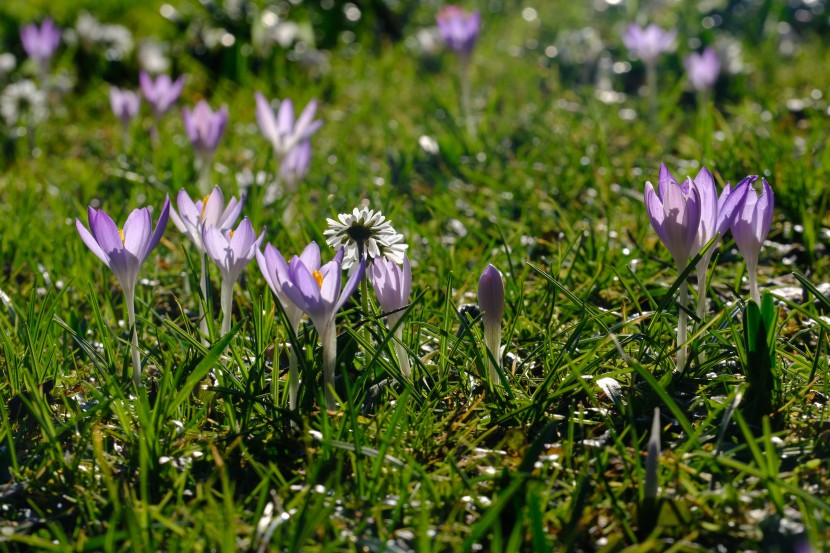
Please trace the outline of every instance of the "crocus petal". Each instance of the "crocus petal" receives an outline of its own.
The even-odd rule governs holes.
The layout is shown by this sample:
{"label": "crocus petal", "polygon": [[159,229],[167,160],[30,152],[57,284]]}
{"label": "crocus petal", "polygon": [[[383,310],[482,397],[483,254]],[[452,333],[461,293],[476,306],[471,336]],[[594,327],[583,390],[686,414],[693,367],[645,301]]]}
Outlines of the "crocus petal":
{"label": "crocus petal", "polygon": [[90,232],[102,249],[107,255],[112,256],[112,252],[123,250],[123,245],[121,241],[119,229],[111,217],[106,212],[100,211],[94,212],[94,217],[90,217]]}
{"label": "crocus petal", "polygon": [[81,238],[88,248],[103,262],[109,267],[109,257],[99,245],[93,236],[81,222],[76,218],[76,228]]}
{"label": "crocus petal", "polygon": [[125,249],[138,258],[143,259],[145,250],[149,240],[152,228],[152,220],[147,208],[133,210],[128,217],[123,227],[124,245]]}
{"label": "crocus petal", "polygon": [[261,131],[266,138],[273,143],[278,135],[276,119],[269,103],[265,97],[260,92],[255,93],[256,109],[256,119]]}
{"label": "crocus petal", "polygon": [[366,259],[361,259],[357,268],[352,274],[346,284],[343,288],[334,310],[334,313],[341,308],[349,298],[354,293],[365,274],[366,268]]}
{"label": "crocus petal", "polygon": [[169,216],[170,204],[169,197],[166,197],[156,224],[156,227],[143,255],[145,257],[157,246],[166,228]]}
{"label": "crocus petal", "polygon": [[299,257],[306,267],[312,269],[319,269],[321,265],[321,254],[320,249],[316,242],[313,241],[307,245]]}
{"label": "crocus petal", "polygon": [[216,263],[223,275],[227,274],[229,270],[228,260],[229,246],[228,241],[224,235],[213,225],[203,227],[202,237],[205,250],[209,257]]}

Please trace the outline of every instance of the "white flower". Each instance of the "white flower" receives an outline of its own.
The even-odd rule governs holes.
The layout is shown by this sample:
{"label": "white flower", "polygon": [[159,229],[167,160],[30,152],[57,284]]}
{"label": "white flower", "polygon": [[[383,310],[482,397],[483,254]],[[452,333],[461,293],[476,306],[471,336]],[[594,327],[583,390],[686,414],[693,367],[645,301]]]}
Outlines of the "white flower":
{"label": "white flower", "polygon": [[380,211],[376,211],[363,207],[362,209],[354,208],[353,213],[338,214],[339,221],[330,218],[326,219],[330,227],[324,233],[327,243],[334,249],[344,248],[343,268],[348,269],[359,261],[360,253],[364,252],[368,259],[383,257],[400,265],[404,260],[404,255],[408,245],[403,243],[405,237],[395,231],[391,224]]}
{"label": "white flower", "polygon": [[31,124],[36,124],[47,117],[46,96],[31,80],[21,80],[7,86],[0,96],[0,113],[10,127],[19,123],[22,118],[27,117]]}

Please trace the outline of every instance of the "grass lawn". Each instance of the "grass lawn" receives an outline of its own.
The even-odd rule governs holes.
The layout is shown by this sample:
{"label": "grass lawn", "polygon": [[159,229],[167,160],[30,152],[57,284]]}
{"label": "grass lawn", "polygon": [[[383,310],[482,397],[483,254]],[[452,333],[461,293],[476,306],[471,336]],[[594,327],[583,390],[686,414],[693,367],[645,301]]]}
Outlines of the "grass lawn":
{"label": "grass lawn", "polygon": [[[481,11],[482,27],[468,66],[469,95],[465,110],[462,60],[436,38],[437,1],[232,2],[12,1],[0,4],[0,54],[11,53],[0,73],[0,551],[795,551],[830,550],[830,436],[828,204],[830,197],[830,6],[825,2],[564,2],[557,0],[466,2]],[[224,334],[221,270],[208,260],[207,289],[200,291],[201,254],[171,220],[137,275],[134,328],[122,284],[80,238],[75,219],[88,228],[88,206],[107,212],[120,227],[135,208],[150,207],[154,225],[166,196],[178,212],[181,188],[195,199],[215,185],[229,198],[245,196],[242,210],[257,235],[290,257],[315,240],[326,264],[336,253],[326,242],[327,219],[363,206],[382,211],[405,240],[412,273],[411,295],[394,317],[387,319],[367,275],[327,331],[306,316],[296,331],[254,259],[231,289],[230,331]],[[697,278],[694,258],[677,265],[651,224],[643,198],[647,180],[657,185],[662,162],[681,180],[707,166],[720,189],[755,174],[774,190],[774,217],[757,266],[761,303],[750,301],[749,272],[730,232],[717,243],[705,280]],[[297,115],[312,99],[318,102],[309,174],[295,186],[278,178],[279,156],[257,125],[255,91],[269,99],[292,99]],[[110,108],[110,86],[138,90],[140,68],[154,68],[186,82],[171,112],[155,118],[145,98],[138,116],[123,126]],[[181,115],[202,99],[230,114],[217,150],[201,173]],[[631,22],[677,29],[673,49],[657,57],[653,84],[645,60],[632,56],[620,38]],[[503,274],[502,351],[486,345],[478,278],[490,263]],[[51,16],[64,33],[48,68],[26,58],[18,28]],[[682,60],[710,45],[721,59],[721,73],[710,94],[694,93]],[[326,409],[324,360],[336,345],[335,409]],[[289,371],[295,361],[301,382],[294,410],[289,405]],[[687,318],[688,335],[679,346],[675,330]],[[141,361],[140,384],[133,383],[134,351]],[[695,309],[702,290],[709,298],[702,318]]]}

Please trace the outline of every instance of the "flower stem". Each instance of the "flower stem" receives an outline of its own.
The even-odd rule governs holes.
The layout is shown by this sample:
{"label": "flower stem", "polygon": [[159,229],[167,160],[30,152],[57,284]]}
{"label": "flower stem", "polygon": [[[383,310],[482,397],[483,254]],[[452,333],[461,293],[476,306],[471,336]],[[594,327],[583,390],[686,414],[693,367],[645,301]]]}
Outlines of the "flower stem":
{"label": "flower stem", "polygon": [[466,128],[469,136],[476,137],[476,130],[471,108],[471,91],[469,71],[470,63],[470,59],[469,55],[462,55],[460,58],[460,74],[461,96],[462,115],[465,121]]}
{"label": "flower stem", "polygon": [[320,337],[322,349],[326,408],[329,411],[335,411],[337,407],[334,393],[336,361],[337,355],[336,328],[333,321],[320,331]]}
{"label": "flower stem", "polygon": [[198,154],[196,158],[196,166],[198,173],[198,179],[197,184],[201,194],[206,195],[210,193],[211,187],[211,156],[208,154]]}
{"label": "flower stem", "polygon": [[223,315],[221,330],[221,335],[223,336],[229,332],[231,326],[233,290],[234,282],[230,282],[224,279],[223,279],[221,291],[221,307]]}
{"label": "flower stem", "polygon": [[750,294],[750,298],[758,304],[760,305],[760,296],[757,278],[757,262],[747,261],[747,273],[749,284]]}
{"label": "flower stem", "polygon": [[686,358],[687,352],[686,348],[688,317],[685,311],[688,303],[688,287],[685,281],[681,283],[678,303],[680,307],[678,315],[677,346],[676,368],[678,372],[682,373],[686,364]]}
{"label": "flower stem", "polygon": [[292,411],[296,410],[299,387],[298,354],[290,343],[288,347],[289,363],[289,373],[288,377],[289,393],[289,407]]}
{"label": "flower stem", "polygon": [[200,278],[199,284],[202,296],[199,302],[200,333],[202,334],[202,341],[206,346],[209,342],[209,332],[204,305],[206,304],[208,295],[207,284],[208,286],[207,263],[207,256],[203,252],[200,256],[201,265]]}
{"label": "flower stem", "polygon": [[128,323],[132,333],[132,338],[131,353],[133,368],[133,381],[136,387],[141,387],[141,363],[138,342],[138,337],[135,310],[135,290],[125,290],[125,298],[127,303],[128,317]]}
{"label": "flower stem", "polygon": [[697,316],[702,322],[706,314],[707,286],[707,274],[708,260],[704,258],[700,260],[700,261],[696,269],[698,285],[698,298],[696,312]]}
{"label": "flower stem", "polygon": [[[363,314],[369,314],[368,296],[369,298],[368,289],[368,268],[367,273],[365,277],[361,280],[360,285],[361,307]],[[362,331],[364,340],[368,343],[370,339],[370,335],[365,325]]]}
{"label": "flower stem", "polygon": [[[406,349],[403,344],[403,325],[397,325],[394,331],[395,343],[395,349],[398,360],[401,373],[407,380],[411,380],[412,376],[412,371],[410,361]],[[394,327],[397,323],[399,319],[390,317],[388,323],[390,327]]]}
{"label": "flower stem", "polygon": [[[489,325],[485,324],[484,333],[485,344],[487,349],[492,356],[497,361],[499,370],[502,368],[502,364],[500,352],[501,348],[500,342],[501,340],[501,324],[493,324]],[[492,386],[496,386],[500,384],[499,374],[496,366],[488,354],[487,362],[489,378]]]}
{"label": "flower stem", "polygon": [[658,95],[657,84],[656,61],[648,61],[646,64],[646,79],[649,97],[650,107],[650,113],[652,124],[658,124]]}

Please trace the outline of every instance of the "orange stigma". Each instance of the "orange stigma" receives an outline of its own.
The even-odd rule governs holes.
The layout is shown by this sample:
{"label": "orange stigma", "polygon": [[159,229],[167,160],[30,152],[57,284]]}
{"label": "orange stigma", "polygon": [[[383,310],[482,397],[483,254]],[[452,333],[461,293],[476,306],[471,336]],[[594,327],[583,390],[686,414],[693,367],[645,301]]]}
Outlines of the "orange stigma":
{"label": "orange stigma", "polygon": [[319,287],[322,287],[323,281],[323,276],[321,272],[315,269],[314,271],[313,269],[312,275],[318,284]]}
{"label": "orange stigma", "polygon": [[201,218],[204,219],[206,209],[208,201],[210,196],[206,195],[207,196],[204,196],[202,201],[203,203],[201,211]]}

